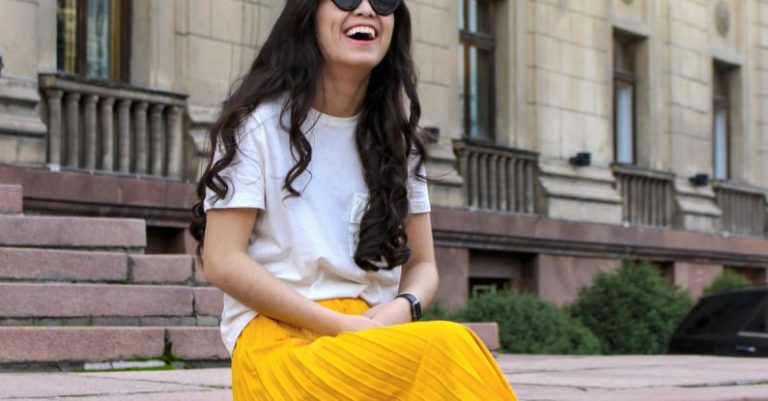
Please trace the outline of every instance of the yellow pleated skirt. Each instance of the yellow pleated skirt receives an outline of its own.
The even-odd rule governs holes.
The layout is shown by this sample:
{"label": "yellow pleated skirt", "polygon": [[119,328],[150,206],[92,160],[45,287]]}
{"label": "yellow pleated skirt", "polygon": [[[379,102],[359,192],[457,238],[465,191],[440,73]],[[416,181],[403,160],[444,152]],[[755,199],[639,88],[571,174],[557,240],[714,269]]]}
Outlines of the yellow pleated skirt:
{"label": "yellow pleated skirt", "polygon": [[[346,331],[334,336],[320,336],[313,332],[260,314],[250,321],[237,340],[232,357],[232,388],[234,401],[269,400],[291,401],[300,400],[343,401],[379,400],[426,401],[453,400],[469,401],[517,400],[516,396],[490,352],[475,333],[462,324],[448,321],[421,321],[351,332]],[[360,315],[370,307],[362,298],[336,298],[314,301],[321,305],[342,313]]]}

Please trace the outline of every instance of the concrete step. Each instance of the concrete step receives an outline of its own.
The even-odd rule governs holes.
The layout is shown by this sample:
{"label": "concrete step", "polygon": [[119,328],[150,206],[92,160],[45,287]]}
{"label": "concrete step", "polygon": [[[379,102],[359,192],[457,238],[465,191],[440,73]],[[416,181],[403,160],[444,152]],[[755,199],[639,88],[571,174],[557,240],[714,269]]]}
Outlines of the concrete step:
{"label": "concrete step", "polygon": [[31,363],[84,362],[94,362],[124,360],[138,358],[158,358],[163,356],[167,346],[172,355],[184,360],[227,360],[229,356],[221,340],[219,327],[34,327],[0,327],[0,365]]}
{"label": "concrete step", "polygon": [[199,316],[132,316],[102,317],[98,316],[80,317],[0,317],[0,326],[7,327],[14,326],[16,327],[23,326],[69,327],[80,326],[125,326],[146,327],[151,326],[178,327],[208,327],[219,326],[221,320],[219,316],[205,315]]}
{"label": "concrete step", "polygon": [[9,184],[0,184],[0,214],[22,214],[23,202],[22,197],[23,193],[23,189],[21,185]]}
{"label": "concrete step", "polygon": [[222,292],[214,287],[199,287],[164,285],[111,284],[51,283],[30,283],[0,282],[0,318],[61,317],[94,317],[163,316],[220,316],[223,307]]}
{"label": "concrete step", "polygon": [[101,282],[177,284],[187,284],[202,285],[206,284],[203,274],[194,274],[195,266],[192,255],[161,255],[127,254],[123,252],[111,252],[33,248],[16,248],[0,247],[0,281],[55,281],[78,282]]}
{"label": "concrete step", "polygon": [[112,250],[117,249],[137,252],[142,250],[146,245],[146,236],[145,221],[140,219],[116,218],[77,217],[6,215],[0,215],[0,246],[23,247],[74,248],[97,250]]}

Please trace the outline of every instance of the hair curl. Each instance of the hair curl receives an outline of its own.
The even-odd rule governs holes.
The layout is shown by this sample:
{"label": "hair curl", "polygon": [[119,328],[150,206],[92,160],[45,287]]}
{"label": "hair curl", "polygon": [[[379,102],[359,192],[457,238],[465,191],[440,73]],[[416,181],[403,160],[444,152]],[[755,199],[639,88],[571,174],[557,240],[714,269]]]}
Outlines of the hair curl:
{"label": "hair curl", "polygon": [[[406,262],[411,254],[404,222],[409,210],[407,194],[408,155],[418,155],[413,174],[419,179],[428,180],[418,172],[427,157],[425,134],[418,127],[421,110],[416,88],[417,82],[411,51],[412,36],[410,13],[403,2],[395,13],[395,24],[391,44],[383,60],[372,70],[356,132],[356,147],[362,162],[364,179],[369,191],[369,203],[360,223],[359,242],[353,259],[359,267],[367,271],[390,270]],[[236,132],[258,105],[287,92],[287,100],[281,111],[280,121],[290,111],[290,127],[282,127],[289,135],[291,154],[298,153],[298,161],[288,172],[282,187],[292,196],[301,196],[292,186],[293,181],[307,169],[312,156],[312,148],[300,129],[315,99],[324,61],[315,34],[315,18],[318,0],[288,0],[270,34],[248,72],[233,84],[220,114],[208,133],[212,150],[220,143],[223,149],[223,156],[214,164],[212,156],[196,186],[197,201],[192,208],[193,218],[190,227],[192,235],[198,242],[196,254],[201,259],[206,221],[203,201],[208,187],[220,198],[224,198],[229,188],[219,173],[231,163],[237,150]],[[410,113],[406,116],[403,94],[409,99]]]}

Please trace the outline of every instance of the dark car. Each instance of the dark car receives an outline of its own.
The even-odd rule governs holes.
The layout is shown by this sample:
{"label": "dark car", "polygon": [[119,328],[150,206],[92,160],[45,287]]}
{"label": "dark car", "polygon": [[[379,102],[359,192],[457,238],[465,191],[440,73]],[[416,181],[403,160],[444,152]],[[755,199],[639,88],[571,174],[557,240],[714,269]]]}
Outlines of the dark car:
{"label": "dark car", "polygon": [[753,287],[726,291],[702,297],[695,306],[680,323],[668,343],[668,354],[701,354],[739,356],[768,356],[768,287]]}

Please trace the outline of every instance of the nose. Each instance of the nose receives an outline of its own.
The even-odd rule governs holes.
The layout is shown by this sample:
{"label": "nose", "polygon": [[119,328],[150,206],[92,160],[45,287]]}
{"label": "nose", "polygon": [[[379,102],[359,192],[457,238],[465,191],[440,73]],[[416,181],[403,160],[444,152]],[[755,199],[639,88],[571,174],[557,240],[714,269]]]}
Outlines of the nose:
{"label": "nose", "polygon": [[354,14],[357,15],[364,15],[372,17],[375,16],[375,12],[372,8],[368,0],[363,0],[358,7],[354,10]]}

